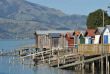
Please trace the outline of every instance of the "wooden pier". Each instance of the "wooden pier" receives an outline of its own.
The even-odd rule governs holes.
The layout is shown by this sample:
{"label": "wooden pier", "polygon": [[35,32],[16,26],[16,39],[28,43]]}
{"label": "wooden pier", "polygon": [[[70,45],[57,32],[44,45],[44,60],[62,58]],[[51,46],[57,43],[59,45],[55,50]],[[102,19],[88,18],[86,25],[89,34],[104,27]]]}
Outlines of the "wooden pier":
{"label": "wooden pier", "polygon": [[[48,61],[49,59],[48,63],[51,67],[66,68],[79,66],[79,64],[81,68],[84,68],[86,64],[91,63],[92,61],[94,67],[94,62],[97,61],[101,61],[101,63],[102,63],[104,58],[106,59],[106,63],[107,69],[109,67],[108,62],[109,62],[108,57],[110,57],[110,52],[109,54],[110,48],[110,44],[79,44],[78,47],[75,52],[72,52],[68,54],[65,53],[64,55],[60,55],[58,51],[57,54],[59,54],[55,57],[49,58]],[[104,66],[102,64],[100,65]]]}
{"label": "wooden pier", "polygon": [[12,48],[10,52],[2,52],[1,51],[0,56],[2,56],[15,53],[15,54],[18,53],[19,53],[20,56],[32,53],[35,53],[36,51],[28,53],[22,53],[23,51],[28,50],[32,50],[37,48],[37,44],[36,46],[34,42],[33,44],[19,44],[21,45],[17,47],[21,47],[18,49],[16,49],[12,51]]}
{"label": "wooden pier", "polygon": [[[51,67],[57,67],[61,69],[69,68],[74,67],[81,67],[81,69],[84,69],[87,64],[92,63],[93,70],[94,68],[94,62],[97,61],[102,65],[99,67],[103,67],[103,63],[105,58],[106,60],[106,67],[108,70],[109,66],[109,62],[110,60],[108,59],[110,56],[110,44],[80,44],[79,43],[78,48],[74,48],[70,50],[63,49],[59,50],[59,49],[55,51],[50,49],[51,50],[39,51],[38,50],[33,52],[23,54],[23,53],[19,55],[25,55],[21,57],[18,59],[22,59],[26,57],[33,56],[34,56],[33,60],[34,60],[36,66],[43,64],[43,65],[47,64]],[[6,52],[9,54],[13,54],[12,53],[24,51],[24,50],[38,48],[35,46],[31,46],[33,47],[27,47],[23,48],[22,46],[19,50],[12,51],[10,52]],[[0,54],[1,55],[5,55],[6,53],[2,54]],[[17,59],[15,59],[10,60],[13,61]]]}

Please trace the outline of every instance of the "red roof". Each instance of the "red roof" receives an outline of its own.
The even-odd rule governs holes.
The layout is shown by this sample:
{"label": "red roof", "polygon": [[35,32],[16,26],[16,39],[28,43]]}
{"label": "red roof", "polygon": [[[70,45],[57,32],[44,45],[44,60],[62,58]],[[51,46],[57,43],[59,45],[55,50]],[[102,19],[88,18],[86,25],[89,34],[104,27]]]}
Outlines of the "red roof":
{"label": "red roof", "polygon": [[74,31],[75,33],[75,35],[78,35],[82,32],[80,31]]}
{"label": "red roof", "polygon": [[91,29],[87,29],[84,35],[84,37],[87,32],[89,35],[89,36],[94,37],[95,37],[95,32],[94,34],[95,30]]}
{"label": "red roof", "polygon": [[67,33],[68,37],[73,37],[72,34],[73,33]]}

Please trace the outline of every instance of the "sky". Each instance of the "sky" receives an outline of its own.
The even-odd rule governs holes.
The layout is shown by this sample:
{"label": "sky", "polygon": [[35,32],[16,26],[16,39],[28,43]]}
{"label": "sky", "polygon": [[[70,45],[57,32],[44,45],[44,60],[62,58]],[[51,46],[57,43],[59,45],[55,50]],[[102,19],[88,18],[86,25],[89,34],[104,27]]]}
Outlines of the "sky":
{"label": "sky", "polygon": [[109,16],[110,14],[110,8],[107,7],[110,6],[110,0],[27,0],[27,1],[38,4],[49,7],[50,8],[54,8],[60,10],[64,13],[70,15],[77,14],[84,15],[88,15],[89,13],[94,11],[98,9],[102,9],[108,11]]}

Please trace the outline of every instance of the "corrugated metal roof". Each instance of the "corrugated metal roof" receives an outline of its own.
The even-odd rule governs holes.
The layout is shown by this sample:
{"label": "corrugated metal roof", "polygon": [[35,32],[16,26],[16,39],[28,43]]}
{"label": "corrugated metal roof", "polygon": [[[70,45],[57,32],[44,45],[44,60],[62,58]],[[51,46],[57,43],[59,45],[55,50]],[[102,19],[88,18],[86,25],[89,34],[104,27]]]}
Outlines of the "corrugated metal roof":
{"label": "corrugated metal roof", "polygon": [[85,36],[87,32],[89,35],[89,36],[94,37],[95,37],[95,32],[94,34],[95,30],[91,29],[87,29],[84,35]]}
{"label": "corrugated metal roof", "polygon": [[50,33],[65,33],[70,32],[74,32],[74,30],[49,30],[45,31],[35,31],[36,34],[44,34],[48,35]]}
{"label": "corrugated metal roof", "polygon": [[102,33],[104,29],[104,27],[100,27],[96,28],[98,29],[100,33]]}
{"label": "corrugated metal roof", "polygon": [[60,36],[60,33],[49,33],[49,36],[53,38],[60,38],[61,34]]}

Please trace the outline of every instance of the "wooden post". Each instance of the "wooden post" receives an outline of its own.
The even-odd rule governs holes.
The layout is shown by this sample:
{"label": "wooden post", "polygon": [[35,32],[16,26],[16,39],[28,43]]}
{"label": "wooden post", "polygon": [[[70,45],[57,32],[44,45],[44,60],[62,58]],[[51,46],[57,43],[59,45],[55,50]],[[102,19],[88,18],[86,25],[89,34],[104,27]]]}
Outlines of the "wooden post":
{"label": "wooden post", "polygon": [[104,9],[103,11],[103,28],[104,26]]}
{"label": "wooden post", "polygon": [[29,65],[30,67],[31,69],[31,59]]}
{"label": "wooden post", "polygon": [[64,65],[65,63],[65,55],[64,57]]}
{"label": "wooden post", "polygon": [[99,62],[99,68],[101,68],[100,63],[100,59]]}
{"label": "wooden post", "polygon": [[108,62],[108,74],[109,74],[109,60]]}
{"label": "wooden post", "polygon": [[84,68],[84,54],[82,57],[82,71]]}
{"label": "wooden post", "polygon": [[43,53],[42,51],[42,55],[43,65],[44,63],[44,58]]}
{"label": "wooden post", "polygon": [[92,66],[93,74],[94,74],[94,62],[93,60]]}
{"label": "wooden post", "polygon": [[22,50],[20,50],[19,53],[20,56],[22,54]]}
{"label": "wooden post", "polygon": [[58,69],[59,67],[59,49],[58,47],[57,53],[57,57]]}
{"label": "wooden post", "polygon": [[20,50],[19,55],[23,54],[22,53],[22,47],[20,42]]}
{"label": "wooden post", "polygon": [[50,54],[49,56],[49,65],[50,63]]}
{"label": "wooden post", "polygon": [[1,56],[3,56],[3,50],[1,50]]}
{"label": "wooden post", "polygon": [[11,56],[12,54],[12,48],[11,50]]}
{"label": "wooden post", "polygon": [[101,54],[101,73],[103,74],[103,58]]}
{"label": "wooden post", "polygon": [[106,54],[106,71],[108,67],[108,54]]}
{"label": "wooden post", "polygon": [[58,47],[57,54],[57,58],[59,55],[59,49]]}
{"label": "wooden post", "polygon": [[58,67],[59,69],[59,65],[60,61],[58,57],[58,59]]}
{"label": "wooden post", "polygon": [[22,65],[24,62],[24,57],[22,60]]}
{"label": "wooden post", "polygon": [[10,59],[9,57],[9,66],[11,64]]}

